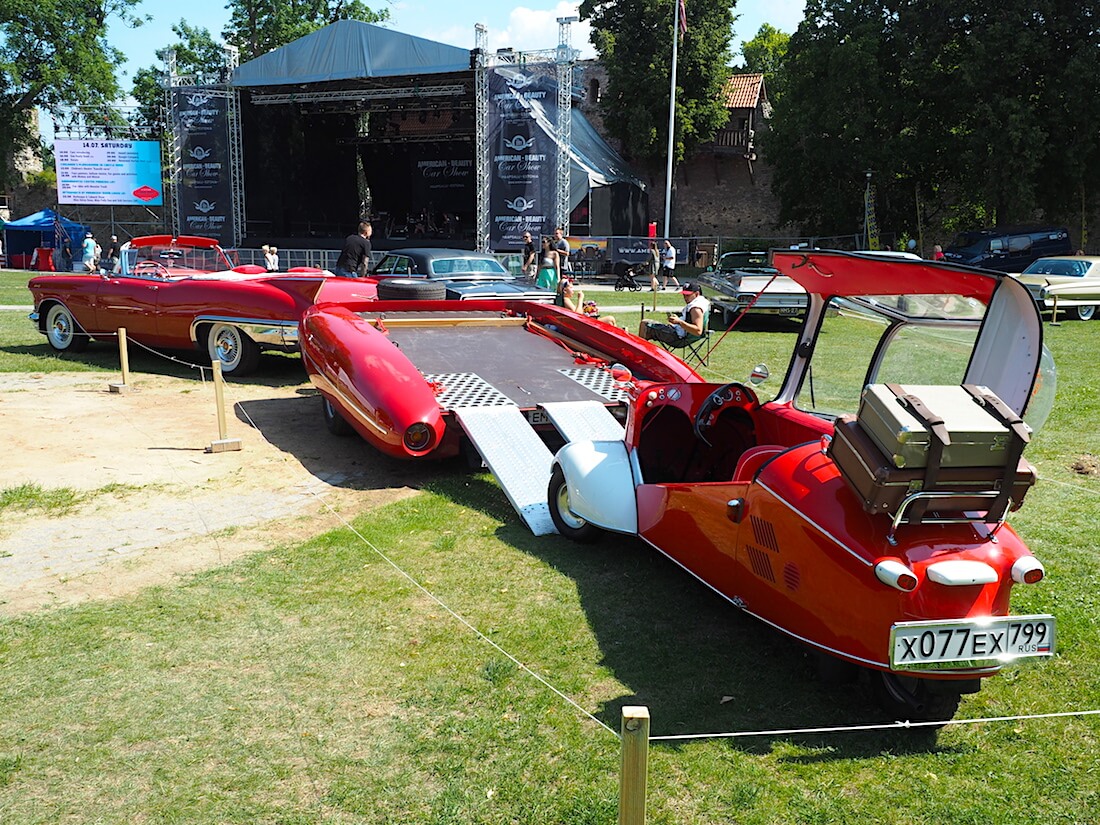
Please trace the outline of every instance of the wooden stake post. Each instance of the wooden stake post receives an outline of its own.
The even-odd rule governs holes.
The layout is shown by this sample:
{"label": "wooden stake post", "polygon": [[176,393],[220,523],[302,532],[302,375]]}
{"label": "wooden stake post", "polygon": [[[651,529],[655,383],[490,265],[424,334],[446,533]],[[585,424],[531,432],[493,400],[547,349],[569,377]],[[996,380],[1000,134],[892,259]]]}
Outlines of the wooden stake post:
{"label": "wooden stake post", "polygon": [[624,706],[622,710],[621,729],[622,754],[621,763],[619,814],[619,825],[644,825],[646,813],[646,797],[648,746],[650,726],[649,708],[642,706]]}
{"label": "wooden stake post", "polygon": [[213,361],[212,365],[219,433],[219,439],[211,443],[205,452],[216,453],[228,451],[238,451],[242,449],[241,439],[228,439],[227,434],[227,427],[224,406],[224,381],[220,361]]}
{"label": "wooden stake post", "polygon": [[113,393],[126,393],[130,391],[129,376],[128,351],[126,332],[126,328],[120,328],[117,330],[122,379],[121,383],[115,382],[109,384],[109,391]]}

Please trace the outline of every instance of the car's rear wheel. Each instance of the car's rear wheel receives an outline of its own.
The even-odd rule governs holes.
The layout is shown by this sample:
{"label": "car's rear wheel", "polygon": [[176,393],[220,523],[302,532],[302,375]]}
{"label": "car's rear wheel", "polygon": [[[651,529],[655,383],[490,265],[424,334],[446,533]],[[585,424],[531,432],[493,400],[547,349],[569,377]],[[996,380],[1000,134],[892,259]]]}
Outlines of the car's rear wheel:
{"label": "car's rear wheel", "polygon": [[1087,306],[1083,306],[1071,307],[1069,311],[1071,315],[1078,320],[1085,321],[1092,320],[1095,316],[1097,308],[1094,304]]}
{"label": "car's rear wheel", "polygon": [[256,343],[238,327],[228,324],[213,324],[209,329],[207,337],[207,347],[211,361],[220,361],[223,374],[237,376],[247,375],[255,371],[259,364],[260,350]]}
{"label": "car's rear wheel", "polygon": [[568,488],[564,474],[560,467],[555,467],[548,488],[548,500],[551,519],[560,534],[574,541],[587,543],[595,540],[599,535],[599,530],[584,519],[576,515],[570,510]]}
{"label": "car's rear wheel", "polygon": [[946,722],[954,716],[961,700],[961,692],[952,682],[929,680],[876,670],[871,675],[878,703],[897,720],[916,722]]}
{"label": "car's rear wheel", "polygon": [[64,305],[55,303],[47,310],[45,331],[49,345],[57,352],[81,352],[87,348],[89,341],[89,337],[76,321],[71,312]]}
{"label": "car's rear wheel", "polygon": [[345,437],[354,433],[353,429],[338,411],[329,399],[322,396],[322,412],[326,427],[331,434],[340,437]]}
{"label": "car's rear wheel", "polygon": [[444,284],[436,283],[421,279],[411,279],[399,278],[380,280],[377,285],[377,297],[381,300],[446,300],[446,288]]}

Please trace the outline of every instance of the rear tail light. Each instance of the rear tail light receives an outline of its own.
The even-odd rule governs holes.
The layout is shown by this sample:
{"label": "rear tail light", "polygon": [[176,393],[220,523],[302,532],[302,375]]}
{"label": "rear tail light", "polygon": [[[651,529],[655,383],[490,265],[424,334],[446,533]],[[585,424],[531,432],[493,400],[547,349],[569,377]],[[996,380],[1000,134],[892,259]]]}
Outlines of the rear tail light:
{"label": "rear tail light", "polygon": [[918,581],[916,576],[903,562],[895,558],[887,558],[876,563],[874,569],[876,577],[882,582],[902,592],[911,592],[917,587]]}
{"label": "rear tail light", "polygon": [[1011,576],[1014,582],[1020,583],[1035,584],[1042,580],[1045,575],[1045,569],[1041,562],[1033,556],[1024,556],[1016,560],[1011,569]]}
{"label": "rear tail light", "polygon": [[431,445],[433,438],[433,433],[431,428],[426,424],[422,422],[417,422],[408,427],[404,435],[404,444],[411,452],[421,452],[427,449]]}

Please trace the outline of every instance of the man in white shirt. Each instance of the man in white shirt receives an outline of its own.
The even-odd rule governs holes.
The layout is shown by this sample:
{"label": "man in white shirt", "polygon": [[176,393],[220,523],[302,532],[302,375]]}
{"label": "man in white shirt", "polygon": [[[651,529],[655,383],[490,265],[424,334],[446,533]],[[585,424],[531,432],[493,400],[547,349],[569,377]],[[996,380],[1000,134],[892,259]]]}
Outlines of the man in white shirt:
{"label": "man in white shirt", "polygon": [[687,345],[702,338],[706,332],[710,310],[710,302],[702,294],[700,285],[695,282],[684,283],[681,291],[686,304],[679,314],[669,314],[667,323],[661,323],[643,319],[640,324],[638,336],[647,340],[657,340],[674,347]]}
{"label": "man in white shirt", "polygon": [[674,274],[676,264],[677,252],[668,239],[665,239],[663,248],[661,252],[661,275],[663,278],[661,288],[666,289],[669,284],[669,280],[673,281],[673,286],[679,289],[680,285]]}

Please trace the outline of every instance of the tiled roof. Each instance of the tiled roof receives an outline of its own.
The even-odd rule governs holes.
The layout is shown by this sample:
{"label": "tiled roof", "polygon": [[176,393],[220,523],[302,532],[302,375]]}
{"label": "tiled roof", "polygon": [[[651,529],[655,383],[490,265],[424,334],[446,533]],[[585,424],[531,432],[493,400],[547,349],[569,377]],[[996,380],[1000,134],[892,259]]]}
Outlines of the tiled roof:
{"label": "tiled roof", "polygon": [[752,74],[735,74],[730,77],[723,90],[722,96],[725,101],[726,108],[744,108],[751,109],[756,107],[760,99],[763,82],[763,74],[754,73]]}

